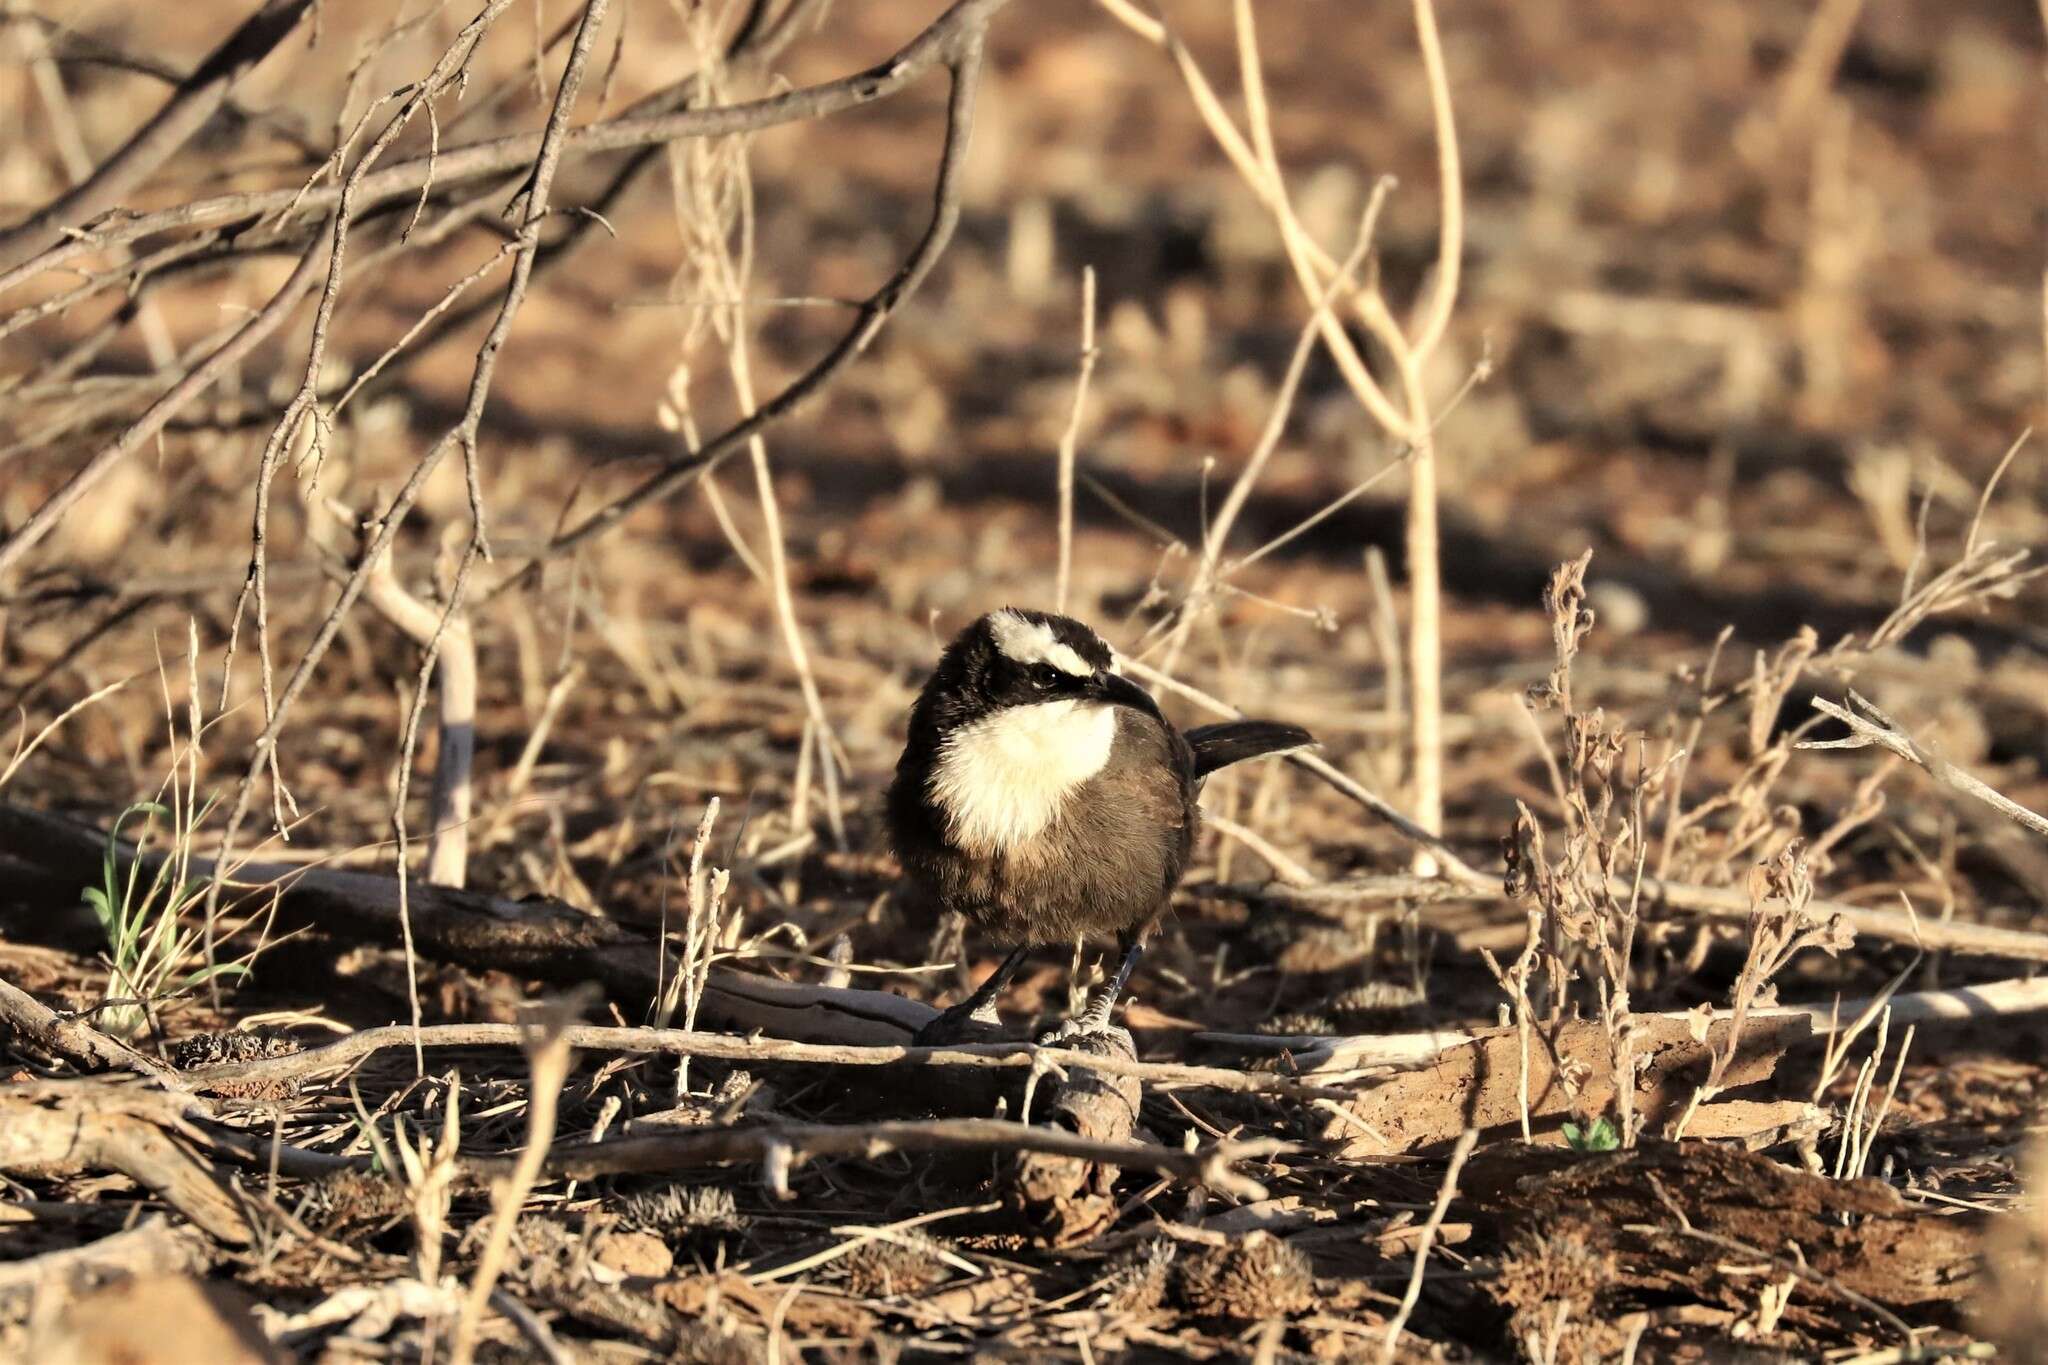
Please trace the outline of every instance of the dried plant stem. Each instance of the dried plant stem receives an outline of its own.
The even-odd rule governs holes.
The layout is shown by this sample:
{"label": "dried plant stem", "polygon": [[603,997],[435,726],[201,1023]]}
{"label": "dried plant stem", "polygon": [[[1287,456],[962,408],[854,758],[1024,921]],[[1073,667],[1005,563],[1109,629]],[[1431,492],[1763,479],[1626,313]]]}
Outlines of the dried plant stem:
{"label": "dried plant stem", "polygon": [[109,443],[98,450],[0,546],[0,578],[4,578],[117,463],[161,432],[168,421],[280,327],[312,289],[324,254],[316,243],[301,255],[298,266],[260,311],[248,319],[200,363],[187,372]]}
{"label": "dried plant stem", "polygon": [[[814,740],[818,771],[822,779],[826,824],[838,849],[847,847],[839,785],[839,742],[816,680],[791,588],[785,535],[765,440],[757,427],[748,438],[747,447],[762,517],[767,556],[766,574],[786,652],[797,675]],[[743,420],[752,418],[757,412],[744,314],[738,306],[713,311],[722,320],[733,387]],[[726,253],[720,263],[731,298],[743,299],[750,280],[751,241],[743,246],[740,263],[735,264]],[[742,161],[739,172],[743,230],[751,234],[751,183]],[[795,798],[800,806],[805,795],[800,789]]]}
{"label": "dried plant stem", "polygon": [[1467,1129],[1459,1138],[1452,1152],[1436,1199],[1416,1247],[1409,1281],[1395,1316],[1387,1325],[1379,1357],[1382,1365],[1387,1365],[1395,1359],[1400,1338],[1420,1296],[1429,1251],[1443,1223],[1449,1206],[1456,1193],[1458,1179],[1479,1135],[1477,1129]]}
{"label": "dried plant stem", "polygon": [[140,130],[73,189],[20,224],[0,233],[0,270],[9,270],[64,238],[66,232],[117,206],[215,116],[242,78],[284,41],[308,11],[315,8],[315,0],[269,0],[196,67]]}
{"label": "dried plant stem", "polygon": [[[538,1025],[527,1046],[532,1078],[529,1090],[526,1138],[518,1156],[494,1188],[492,1221],[449,1351],[453,1365],[468,1365],[472,1361],[481,1318],[504,1267],[521,1207],[546,1165],[555,1133],[558,1099],[569,1075],[570,1047],[561,1028],[566,1018],[549,1017]],[[605,0],[591,0],[591,10],[602,10]],[[548,1014],[568,1015],[567,1009],[551,1009]]]}
{"label": "dried plant stem", "polygon": [[1352,286],[1353,278],[1370,252],[1376,222],[1385,200],[1387,181],[1377,184],[1362,214],[1351,251],[1337,273],[1313,302],[1311,317],[1302,330],[1274,398],[1260,436],[1212,522],[1203,529],[1202,555],[1167,639],[1158,666],[1161,671],[1172,673],[1189,633],[1229,571],[1220,566],[1222,549],[1287,428],[1300,384],[1323,321],[1330,316],[1333,306]]}
{"label": "dried plant stem", "polygon": [[443,612],[411,595],[397,580],[386,554],[373,569],[363,594],[370,605],[423,650],[432,647],[437,636],[441,640],[433,674],[439,695],[437,760],[432,797],[426,879],[430,884],[460,888],[466,884],[467,860],[478,687],[475,641],[466,615]]}
{"label": "dried plant stem", "polygon": [[1084,418],[1088,389],[1098,356],[1095,338],[1096,310],[1096,277],[1092,265],[1083,269],[1081,309],[1081,347],[1072,408],[1058,447],[1058,488],[1059,546],[1054,609],[1062,614],[1068,611],[1074,532],[1074,475],[1080,429]]}
{"label": "dried plant stem", "polygon": [[[1276,1073],[1133,1060],[1129,1058],[1021,1042],[955,1045],[950,1047],[872,1046],[802,1042],[756,1035],[742,1036],[675,1029],[570,1025],[562,1031],[570,1045],[585,1051],[709,1058],[753,1065],[995,1069],[1082,1069],[1135,1078],[1156,1089],[1211,1089],[1231,1093],[1284,1095],[1310,1099],[1342,1097],[1349,1093],[1326,1085],[1307,1084]],[[273,1084],[342,1072],[377,1052],[414,1045],[413,1030],[402,1025],[363,1030],[335,1043],[282,1057],[204,1067],[182,1074],[195,1088]],[[514,1024],[450,1024],[423,1027],[419,1043],[430,1049],[517,1046],[524,1037]],[[107,1048],[101,1065],[120,1065],[121,1052]],[[146,1058],[135,1069],[148,1071]]]}
{"label": "dried plant stem", "polygon": [[[1476,869],[1457,855],[1438,835],[1424,828],[1316,753],[1303,751],[1286,754],[1286,761],[1313,773],[1393,827],[1400,835],[1430,852],[1437,864],[1435,873],[1402,883],[1411,889],[1451,883],[1492,897],[1501,894],[1501,876]],[[1119,654],[1118,663],[1125,671],[1146,682],[1180,696],[1222,717],[1242,720],[1245,713],[1233,705],[1138,660]]]}
{"label": "dried plant stem", "polygon": [[1815,709],[1847,725],[1852,733],[1848,738],[1825,741],[1804,741],[1795,746],[1802,749],[1855,749],[1876,746],[1915,764],[1942,784],[1982,802],[2035,834],[2048,839],[2048,818],[2014,801],[1932,752],[1878,707],[1852,690],[1849,694],[1850,709],[1820,697],[1812,699]]}

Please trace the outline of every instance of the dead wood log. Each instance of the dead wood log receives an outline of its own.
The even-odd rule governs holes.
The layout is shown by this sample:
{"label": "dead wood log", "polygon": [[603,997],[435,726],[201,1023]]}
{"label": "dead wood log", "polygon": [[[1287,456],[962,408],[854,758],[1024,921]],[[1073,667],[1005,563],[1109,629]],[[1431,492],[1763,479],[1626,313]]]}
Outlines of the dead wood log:
{"label": "dead wood log", "polygon": [[[614,1000],[637,1008],[655,998],[660,950],[654,937],[544,897],[518,900],[457,888],[417,885],[409,888],[409,910],[415,943],[422,955],[479,970],[496,970],[555,984],[599,983]],[[886,992],[802,986],[744,973],[713,972],[699,1013],[699,1023],[745,1031],[760,1029],[785,1038],[857,1044],[903,1044],[937,1012],[933,1007]],[[233,869],[230,885],[256,896],[278,896],[278,926],[392,946],[401,940],[398,881],[386,874],[343,869],[249,863]],[[107,841],[104,833],[66,818],[0,802],[0,851],[59,879],[85,886],[99,878]],[[194,858],[190,875],[211,876],[212,861]],[[123,866],[135,857],[132,845],[122,843],[116,853]]]}
{"label": "dead wood log", "polygon": [[[1265,1139],[1219,1143],[1193,1151],[1131,1141],[1095,1141],[1062,1129],[990,1119],[943,1119],[859,1124],[762,1124],[646,1133],[595,1143],[560,1144],[548,1151],[543,1170],[549,1178],[581,1180],[628,1173],[663,1173],[722,1164],[757,1162],[766,1165],[771,1185],[785,1178],[796,1161],[819,1156],[877,1157],[898,1151],[1014,1153],[1032,1151],[1143,1170],[1207,1185],[1241,1199],[1266,1198],[1264,1186],[1234,1170],[1234,1163],[1288,1149],[1288,1144]],[[499,1178],[513,1171],[514,1157],[466,1158],[463,1169],[480,1177]]]}
{"label": "dead wood log", "polygon": [[[1035,1236],[1056,1247],[1084,1241],[1111,1226],[1119,1209],[1113,1186],[1120,1168],[1101,1159],[1049,1151],[1019,1150],[1007,1164],[1003,1179],[1005,1198]],[[1036,1096],[1027,1085],[1027,1107],[1035,1097],[1045,1104],[1044,1126],[1065,1130],[1093,1143],[1128,1143],[1135,1129],[1143,1089],[1137,1077],[1076,1068]],[[1130,1035],[1118,1031],[1078,1035],[1067,1044],[1074,1051],[1135,1061]]]}
{"label": "dead wood log", "polygon": [[238,1200],[207,1167],[159,1127],[132,1113],[89,1107],[89,1096],[81,1093],[77,1103],[52,1108],[10,1096],[0,1096],[0,1169],[16,1175],[52,1176],[109,1170],[119,1172],[154,1192],[216,1240],[237,1246],[249,1244],[253,1235]]}
{"label": "dead wood log", "polygon": [[[1375,1156],[1442,1149],[1470,1127],[1499,1137],[1519,1128],[1524,1095],[1533,1127],[1556,1140],[1566,1117],[1612,1112],[1616,1093],[1611,1044],[1604,1027],[1595,1021],[1569,1021],[1553,1028],[1532,1027],[1526,1046],[1515,1028],[1497,1030],[1445,1051],[1420,1068],[1395,1075],[1346,1103],[1318,1102],[1332,1116],[1322,1135],[1341,1144],[1347,1156]],[[1701,1038],[1686,1017],[1640,1016],[1632,1021],[1637,1066],[1635,1108],[1651,1128],[1681,1112],[1705,1078],[1713,1052],[1727,1047],[1732,1019],[1717,1019]],[[1813,1025],[1806,1015],[1751,1017],[1721,1087],[1729,1091],[1767,1079],[1786,1050],[1810,1040]],[[1765,1129],[1795,1121],[1804,1105],[1744,1116]],[[1693,1122],[1709,1114],[1704,1106]]]}
{"label": "dead wood log", "polygon": [[1714,1267],[1751,1259],[1807,1268],[1785,1317],[1808,1328],[1845,1314],[1903,1310],[1960,1301],[1976,1281],[1980,1218],[1922,1210],[1874,1177],[1834,1181],[1735,1147],[1689,1140],[1682,1143],[1648,1142],[1635,1150],[1591,1157],[1516,1145],[1477,1153],[1463,1181],[1463,1196],[1507,1236],[1569,1237],[1600,1253],[1613,1252],[1615,1271],[1604,1308],[1619,1308],[1621,1299],[1705,1302],[1746,1314],[1756,1305],[1756,1274],[1722,1274]]}
{"label": "dead wood log", "polygon": [[36,1051],[60,1058],[89,1071],[109,1069],[134,1071],[144,1075],[165,1076],[171,1069],[84,1022],[63,1017],[5,981],[0,981],[0,1024]]}

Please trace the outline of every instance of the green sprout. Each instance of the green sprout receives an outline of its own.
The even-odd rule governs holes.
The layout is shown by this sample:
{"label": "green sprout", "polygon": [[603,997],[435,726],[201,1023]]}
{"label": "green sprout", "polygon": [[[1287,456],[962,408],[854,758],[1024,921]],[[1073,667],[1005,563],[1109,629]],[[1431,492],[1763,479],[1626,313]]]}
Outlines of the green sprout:
{"label": "green sprout", "polygon": [[1586,1127],[1572,1122],[1563,1123],[1562,1128],[1565,1139],[1572,1150],[1583,1153],[1601,1153],[1617,1150],[1620,1144],[1617,1130],[1607,1117],[1602,1116]]}
{"label": "green sprout", "polygon": [[[158,1004],[214,980],[249,976],[248,957],[234,962],[201,962],[204,924],[187,924],[188,913],[206,897],[208,878],[189,876],[193,831],[214,805],[211,799],[191,820],[153,801],[130,805],[116,820],[108,836],[100,885],[85,887],[82,897],[97,919],[108,944],[109,979],[97,1023],[109,1033],[130,1038],[153,1021]],[[171,821],[170,849],[154,860],[143,856],[157,817]],[[143,818],[134,853],[124,865],[120,850],[122,825],[135,815]]]}

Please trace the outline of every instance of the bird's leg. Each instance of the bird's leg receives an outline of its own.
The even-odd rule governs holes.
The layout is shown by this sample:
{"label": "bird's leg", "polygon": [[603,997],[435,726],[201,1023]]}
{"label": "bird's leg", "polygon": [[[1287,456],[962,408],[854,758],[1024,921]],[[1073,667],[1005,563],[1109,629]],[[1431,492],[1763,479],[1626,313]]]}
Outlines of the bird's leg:
{"label": "bird's leg", "polygon": [[972,994],[944,1011],[920,1029],[913,1041],[919,1045],[939,1046],[959,1041],[968,1033],[1001,1027],[994,1002],[1022,965],[1033,945],[1025,944],[1014,948]]}
{"label": "bird's leg", "polygon": [[1091,1002],[1079,1018],[1066,1020],[1056,1029],[1041,1037],[1040,1042],[1058,1042],[1082,1034],[1109,1030],[1112,1011],[1145,946],[1138,932],[1130,931],[1118,935],[1121,959],[1114,978]]}

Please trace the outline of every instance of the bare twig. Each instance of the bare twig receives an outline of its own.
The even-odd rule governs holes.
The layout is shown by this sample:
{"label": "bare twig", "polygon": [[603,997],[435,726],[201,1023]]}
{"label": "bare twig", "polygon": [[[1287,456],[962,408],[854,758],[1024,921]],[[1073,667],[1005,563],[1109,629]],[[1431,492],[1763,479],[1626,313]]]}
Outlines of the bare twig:
{"label": "bare twig", "polygon": [[1066,613],[1070,588],[1074,530],[1073,511],[1074,475],[1079,436],[1086,409],[1087,393],[1098,356],[1095,338],[1096,278],[1092,265],[1083,269],[1081,308],[1081,348],[1072,406],[1058,449],[1059,552],[1056,579],[1055,611]]}
{"label": "bare twig", "polygon": [[2048,837],[2048,819],[2007,797],[1927,748],[1873,703],[1851,689],[1847,708],[1821,697],[1812,699],[1815,709],[1847,725],[1852,733],[1848,738],[1822,741],[1806,740],[1795,746],[1802,749],[1856,749],[1877,746],[1917,765],[1942,784],[1982,802],[2037,835]]}
{"label": "bare twig", "polygon": [[144,126],[81,183],[30,218],[0,234],[0,271],[10,270],[102,212],[116,207],[206,124],[226,102],[238,82],[281,43],[314,5],[316,0],[268,0],[185,78]]}
{"label": "bare twig", "polygon": [[[575,1008],[559,1001],[542,1007],[541,1018],[528,1027],[527,1048],[532,1080],[528,1093],[526,1138],[518,1156],[494,1187],[492,1220],[451,1345],[451,1358],[455,1365],[470,1365],[482,1316],[504,1266],[524,1200],[546,1165],[555,1133],[558,1102],[568,1075],[571,1051],[563,1031]],[[585,27],[593,27],[607,0],[589,0],[585,13]]]}
{"label": "bare twig", "polygon": [[[731,135],[829,116],[892,96],[939,65],[951,64],[970,41],[977,46],[988,22],[1009,0],[959,0],[916,38],[883,63],[847,77],[735,105],[626,116],[578,128],[563,140],[561,151],[579,157],[694,138]],[[290,207],[302,213],[324,212],[338,201],[340,191],[330,186],[308,190],[286,189],[225,194],[111,222],[45,250],[0,275],[0,291],[11,289],[82,254],[186,226],[257,219]],[[546,135],[523,134],[441,149],[437,155],[400,162],[366,179],[360,190],[364,207],[413,196],[430,181],[444,185],[490,176],[533,163]]]}
{"label": "bare twig", "polygon": [[274,332],[290,315],[312,287],[323,253],[316,244],[302,254],[298,266],[268,302],[202,361],[171,386],[112,441],[100,449],[29,517],[0,547],[0,577],[4,577],[37,544],[41,542],[75,504],[122,459],[158,434],[169,420]]}
{"label": "bare twig", "polygon": [[1452,1152],[1436,1199],[1415,1250],[1410,1277],[1398,1310],[1386,1328],[1379,1358],[1383,1365],[1393,1361],[1406,1323],[1419,1299],[1424,1277],[1428,1253],[1455,1194],[1459,1177],[1479,1135],[1477,1129],[1467,1129],[1459,1138]]}

